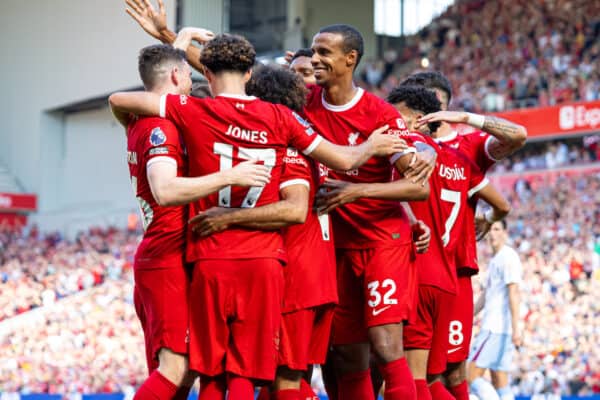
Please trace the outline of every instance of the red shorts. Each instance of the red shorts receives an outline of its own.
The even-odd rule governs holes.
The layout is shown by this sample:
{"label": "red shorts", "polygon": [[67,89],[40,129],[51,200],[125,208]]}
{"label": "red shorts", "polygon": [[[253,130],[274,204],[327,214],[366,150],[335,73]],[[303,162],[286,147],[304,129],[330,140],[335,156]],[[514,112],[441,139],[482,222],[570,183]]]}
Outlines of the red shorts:
{"label": "red shorts", "polygon": [[305,371],[310,364],[323,364],[325,361],[330,341],[334,304],[303,309],[283,314],[282,319],[280,348],[279,359],[279,365],[284,365],[291,369]]}
{"label": "red shorts", "polygon": [[448,363],[457,363],[467,360],[470,348],[473,325],[473,314],[474,310],[473,295],[471,276],[464,276],[458,275],[458,291],[455,302],[450,314],[450,318],[448,344]]}
{"label": "red shorts", "polygon": [[145,342],[147,365],[150,373],[158,367],[158,352],[162,347],[167,348],[176,353],[187,354],[188,310],[188,292],[189,280],[183,265],[173,267],[162,267],[150,269],[134,269],[134,276],[135,285],[134,290],[134,306],[143,329]]}
{"label": "red shorts", "polygon": [[427,374],[440,374],[445,371],[447,362],[448,330],[450,315],[456,296],[433,286],[425,285],[419,285],[418,296],[418,303],[416,315],[416,320],[412,323],[404,327],[403,337],[405,349],[426,349],[430,350],[428,359],[427,370]]}
{"label": "red shorts", "polygon": [[411,243],[404,246],[355,250],[347,249],[336,250],[339,304],[334,313],[332,332],[332,342],[337,345],[342,344],[363,343],[368,341],[367,331],[370,327],[406,321],[412,316],[417,290],[417,279],[414,261],[414,251]]}
{"label": "red shorts", "polygon": [[274,380],[278,357],[282,297],[284,281],[282,264],[276,259],[235,259],[203,260],[195,263],[190,290],[190,368],[204,375],[215,376],[227,372],[244,377],[262,380]]}

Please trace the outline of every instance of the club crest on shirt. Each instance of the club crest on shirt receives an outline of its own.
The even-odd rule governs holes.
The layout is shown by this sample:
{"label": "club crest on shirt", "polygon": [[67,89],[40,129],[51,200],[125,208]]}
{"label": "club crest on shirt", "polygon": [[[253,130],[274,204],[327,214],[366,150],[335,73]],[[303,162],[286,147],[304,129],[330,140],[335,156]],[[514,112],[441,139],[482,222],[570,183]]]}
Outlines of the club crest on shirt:
{"label": "club crest on shirt", "polygon": [[402,118],[398,118],[397,120],[396,118],[396,123],[399,129],[406,130],[407,128],[403,119]]}
{"label": "club crest on shirt", "polygon": [[298,155],[298,151],[296,149],[292,148],[287,148],[287,156],[290,157],[297,157]]}
{"label": "club crest on shirt", "polygon": [[360,132],[353,132],[348,135],[348,142],[350,146],[354,146],[357,145],[357,141],[360,135]]}
{"label": "club crest on shirt", "polygon": [[167,139],[165,134],[158,126],[151,131],[150,137],[150,141],[151,145],[155,146],[159,146],[165,143]]}

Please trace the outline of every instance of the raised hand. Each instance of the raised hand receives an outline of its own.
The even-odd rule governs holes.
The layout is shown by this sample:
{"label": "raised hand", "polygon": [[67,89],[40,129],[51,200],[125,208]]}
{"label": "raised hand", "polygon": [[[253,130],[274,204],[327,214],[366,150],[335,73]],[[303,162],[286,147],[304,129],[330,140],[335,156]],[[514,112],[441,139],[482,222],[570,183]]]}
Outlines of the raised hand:
{"label": "raised hand", "polygon": [[408,147],[407,143],[402,139],[394,135],[385,134],[389,127],[389,125],[385,125],[379,128],[378,128],[372,132],[368,139],[372,149],[372,154],[375,156],[386,156],[405,151]]}
{"label": "raised hand", "polygon": [[181,29],[173,43],[174,47],[181,49],[185,51],[189,46],[192,40],[194,40],[201,44],[204,44],[214,38],[215,34],[211,31],[202,28],[190,27],[186,27]]}
{"label": "raised hand", "polygon": [[167,26],[166,13],[163,1],[162,0],[158,0],[158,13],[149,0],[124,0],[129,7],[125,11],[150,35],[158,40],[162,40],[162,33],[168,29]]}
{"label": "raised hand", "polygon": [[425,115],[418,119],[416,127],[418,129],[423,126],[429,123],[434,122],[462,123],[467,123],[468,119],[468,115],[466,112],[452,111],[437,111],[439,112],[432,113]]}

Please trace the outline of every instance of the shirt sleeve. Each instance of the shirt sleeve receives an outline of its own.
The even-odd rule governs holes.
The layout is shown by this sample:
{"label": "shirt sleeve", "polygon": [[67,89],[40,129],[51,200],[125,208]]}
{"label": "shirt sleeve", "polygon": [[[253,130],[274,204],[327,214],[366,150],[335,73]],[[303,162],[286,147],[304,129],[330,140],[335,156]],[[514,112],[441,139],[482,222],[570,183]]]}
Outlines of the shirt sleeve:
{"label": "shirt sleeve", "polygon": [[476,165],[466,160],[469,164],[468,166],[470,170],[470,175],[468,195],[469,198],[477,194],[478,192],[489,184],[489,181]]}
{"label": "shirt sleeve", "polygon": [[323,139],[313,128],[309,122],[304,119],[298,114],[290,110],[285,109],[283,113],[289,136],[288,144],[295,148],[300,150],[303,154],[308,155],[321,143]]}
{"label": "shirt sleeve", "polygon": [[380,126],[387,125],[390,127],[386,132],[386,134],[394,135],[404,140],[407,144],[408,148],[402,152],[391,155],[389,159],[391,164],[395,164],[397,160],[404,156],[404,155],[417,152],[414,142],[419,140],[421,136],[417,133],[409,131],[403,119],[394,108],[395,115],[390,115]]}
{"label": "shirt sleeve", "polygon": [[160,101],[160,107],[159,116],[172,122],[177,128],[181,129],[185,126],[186,120],[190,119],[189,115],[191,107],[191,103],[194,99],[185,95],[166,94],[161,96]]}
{"label": "shirt sleeve", "polygon": [[507,251],[505,259],[505,265],[503,266],[504,276],[504,283],[507,285],[514,283],[519,284],[522,282],[522,266],[518,255],[515,251],[511,249],[513,251]]}
{"label": "shirt sleeve", "polygon": [[479,169],[485,174],[497,161],[490,155],[488,150],[489,144],[494,138],[486,132],[480,131],[467,134],[469,145],[473,154],[473,159],[476,163]]}
{"label": "shirt sleeve", "polygon": [[306,186],[310,191],[311,173],[308,162],[303,155],[293,148],[288,148],[283,158],[283,169],[279,188],[280,190],[286,187],[299,184]]}
{"label": "shirt sleeve", "polygon": [[172,123],[166,120],[156,119],[156,122],[148,127],[146,138],[144,140],[144,146],[143,151],[147,166],[159,161],[165,161],[173,163],[178,166],[180,164],[182,155],[182,147],[178,131]]}

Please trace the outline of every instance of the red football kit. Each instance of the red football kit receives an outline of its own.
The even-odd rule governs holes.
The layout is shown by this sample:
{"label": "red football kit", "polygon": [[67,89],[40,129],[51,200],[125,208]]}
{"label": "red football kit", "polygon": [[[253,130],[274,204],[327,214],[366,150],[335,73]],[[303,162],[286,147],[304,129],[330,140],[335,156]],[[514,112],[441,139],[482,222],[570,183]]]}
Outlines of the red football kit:
{"label": "red football kit", "polygon": [[127,129],[127,157],[133,190],[140,207],[144,231],[143,238],[137,249],[134,264],[134,302],[137,314],[142,324],[145,339],[148,368],[151,373],[158,366],[157,353],[162,346],[178,353],[187,353],[188,305],[187,299],[188,281],[184,266],[185,224],[187,216],[186,207],[161,207],[155,202],[147,177],[147,168],[155,162],[168,162],[177,166],[178,176],[185,176],[187,168],[187,162],[178,132],[172,123],[160,118],[140,118],[130,123]]}
{"label": "red football kit", "polygon": [[[416,293],[416,276],[410,226],[406,214],[397,201],[364,198],[337,208],[332,214],[337,263],[339,304],[335,311],[332,336],[334,344],[358,343],[367,341],[367,327],[398,322],[408,319],[411,314]],[[410,145],[406,153],[415,152],[412,142],[415,134],[409,132],[396,109],[381,99],[360,89],[348,104],[341,106],[330,105],[325,101],[323,89],[317,86],[311,86],[305,110],[305,115],[318,132],[332,142],[341,145],[357,145],[365,141],[374,130],[384,125],[389,125],[389,133],[401,136]],[[346,172],[330,171],[330,177],[354,183],[389,182],[392,178],[393,164],[403,153],[389,158],[373,157],[358,169]]]}
{"label": "red football kit", "polygon": [[305,223],[289,226],[282,230],[284,242],[288,257],[288,262],[284,270],[285,283],[279,363],[295,370],[306,370],[309,364],[320,364],[325,362],[329,342],[333,312],[333,306],[337,301],[335,254],[329,215],[318,215],[313,203],[318,188],[324,181],[328,173],[328,168],[312,160],[308,160],[295,149],[289,147],[285,156],[280,188],[300,184],[308,187],[310,203]]}
{"label": "red football kit", "polygon": [[[476,236],[474,221],[477,201],[476,197],[469,200],[463,231],[463,245],[459,246],[456,263],[458,268],[458,290],[455,305],[452,310],[449,337],[448,362],[453,363],[464,361],[468,358],[473,324],[473,293],[471,281],[471,276],[478,273]],[[494,138],[486,132],[478,131],[466,134],[459,134],[455,132],[448,136],[436,140],[446,144],[460,152],[477,165],[480,171],[484,174],[497,162],[489,153],[489,144]]]}
{"label": "red football kit", "polygon": [[419,296],[415,323],[407,326],[404,331],[404,348],[413,348],[430,349],[428,365],[428,374],[442,373],[446,368],[448,327],[457,289],[457,277],[456,254],[462,241],[463,226],[468,210],[467,200],[489,183],[473,163],[456,150],[442,143],[438,144],[427,136],[423,141],[434,148],[438,155],[436,166],[429,181],[431,195],[427,201],[419,202],[410,202],[409,206],[416,219],[424,222],[431,230],[431,241],[427,253],[417,255],[416,262],[419,280]]}
{"label": "red football kit", "polygon": [[[235,227],[204,238],[197,237],[188,229],[187,260],[195,263],[190,293],[190,368],[208,376],[216,376],[226,371],[244,377],[268,380],[273,380],[277,363],[283,281],[281,262],[286,259],[281,234],[276,231],[262,231]],[[188,96],[168,95],[161,98],[160,115],[174,122],[183,137],[189,154],[189,176],[200,176],[231,168],[244,160],[257,159],[271,168],[271,181],[263,187],[227,187],[190,205],[190,216],[213,207],[255,207],[278,201],[283,159],[289,144],[308,155],[323,140],[302,118],[285,107],[265,102],[250,96],[220,95],[213,99],[196,99]]]}

